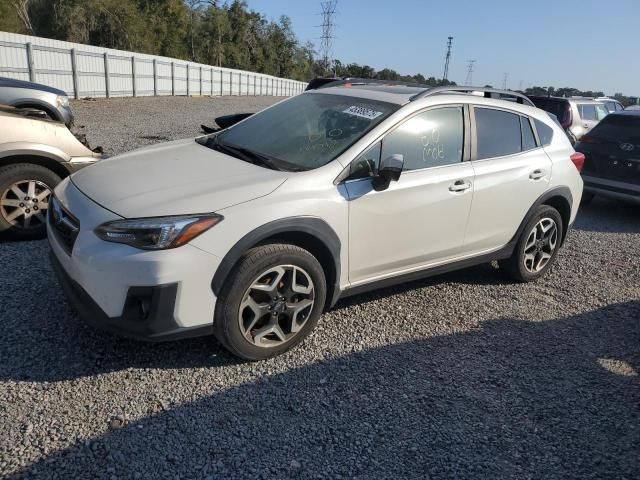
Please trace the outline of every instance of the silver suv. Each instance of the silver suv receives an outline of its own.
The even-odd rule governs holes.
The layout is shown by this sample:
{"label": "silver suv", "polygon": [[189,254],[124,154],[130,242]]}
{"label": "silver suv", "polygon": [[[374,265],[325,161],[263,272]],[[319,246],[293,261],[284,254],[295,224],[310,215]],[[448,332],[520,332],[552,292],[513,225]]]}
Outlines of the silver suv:
{"label": "silver suv", "polygon": [[567,98],[563,97],[529,96],[529,99],[539,108],[555,115],[558,119],[562,127],[567,130],[578,140],[596,125],[601,120],[608,115],[609,111],[604,103],[589,98],[575,97],[571,97]]}
{"label": "silver suv", "polygon": [[68,98],[66,92],[45,85],[4,77],[0,77],[0,104],[20,108],[29,108],[44,111],[49,118],[63,123],[69,127],[73,122],[73,115],[70,107]]}

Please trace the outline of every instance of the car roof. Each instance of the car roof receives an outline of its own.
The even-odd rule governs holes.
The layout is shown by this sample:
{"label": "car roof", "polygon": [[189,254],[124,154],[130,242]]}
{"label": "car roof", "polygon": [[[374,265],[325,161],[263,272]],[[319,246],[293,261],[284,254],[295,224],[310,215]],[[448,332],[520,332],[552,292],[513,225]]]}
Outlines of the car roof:
{"label": "car roof", "polygon": [[341,95],[390,103],[402,106],[416,100],[437,95],[453,95],[466,97],[464,101],[468,100],[469,95],[491,99],[501,102],[505,101],[522,105],[535,106],[523,93],[507,90],[501,90],[485,87],[460,86],[454,85],[435,87],[418,84],[410,84],[363,79],[346,79],[346,80],[320,87],[315,91],[320,93]]}
{"label": "car roof", "polygon": [[66,96],[65,92],[56,88],[32,82],[5,77],[0,77],[0,87],[17,88],[21,88],[42,91],[52,93],[61,96]]}
{"label": "car roof", "polygon": [[429,89],[425,87],[417,87],[398,85],[381,85],[367,84],[363,85],[353,84],[343,84],[341,85],[324,87],[313,91],[318,93],[339,95],[356,97],[364,99],[379,101],[400,105],[403,105],[411,101],[414,96]]}

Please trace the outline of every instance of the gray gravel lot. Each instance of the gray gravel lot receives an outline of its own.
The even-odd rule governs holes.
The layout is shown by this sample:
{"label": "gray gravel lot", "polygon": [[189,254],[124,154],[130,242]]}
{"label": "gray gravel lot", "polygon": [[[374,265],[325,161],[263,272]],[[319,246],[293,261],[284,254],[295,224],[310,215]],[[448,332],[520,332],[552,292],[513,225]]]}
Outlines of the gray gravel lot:
{"label": "gray gravel lot", "polygon": [[[592,205],[582,210],[556,265],[544,280],[525,285],[506,282],[495,267],[487,265],[343,300],[321,318],[317,331],[297,349],[281,357],[260,363],[243,363],[227,354],[212,337],[161,344],[138,343],[96,331],[82,324],[65,301],[48,264],[46,242],[0,243],[0,476],[56,478],[461,478],[640,479],[640,214],[636,207],[597,198]],[[74,102],[79,125],[85,125],[91,142],[118,153],[162,139],[196,135],[199,124],[220,114],[252,110],[272,103],[274,98],[209,98],[128,99]]]}

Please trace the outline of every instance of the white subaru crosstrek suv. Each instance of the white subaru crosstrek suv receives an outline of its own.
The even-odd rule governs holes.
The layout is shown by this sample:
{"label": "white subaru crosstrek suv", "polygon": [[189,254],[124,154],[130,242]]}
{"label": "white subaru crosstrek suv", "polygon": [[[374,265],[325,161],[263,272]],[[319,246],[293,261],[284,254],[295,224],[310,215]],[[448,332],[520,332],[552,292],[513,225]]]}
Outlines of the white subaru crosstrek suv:
{"label": "white subaru crosstrek suv", "polygon": [[407,86],[340,82],[283,101],[216,134],[152,146],[104,160],[65,179],[56,189],[48,214],[48,232],[53,265],[69,298],[85,320],[109,330],[137,338],[157,340],[213,333],[226,348],[240,357],[255,360],[278,355],[296,345],[313,330],[322,311],[333,306],[340,297],[386,285],[494,260],[516,281],[533,281],[549,271],[576,215],[583,187],[579,173],[584,157],[574,152],[563,130],[522,95],[468,87],[419,88]]}

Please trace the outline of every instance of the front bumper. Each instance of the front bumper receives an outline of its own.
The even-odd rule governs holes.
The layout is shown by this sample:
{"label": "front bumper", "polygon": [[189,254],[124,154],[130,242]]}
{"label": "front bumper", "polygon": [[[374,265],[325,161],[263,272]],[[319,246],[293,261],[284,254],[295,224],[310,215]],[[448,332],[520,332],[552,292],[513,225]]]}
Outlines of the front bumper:
{"label": "front bumper", "polygon": [[149,341],[165,341],[213,334],[212,325],[188,328],[182,328],[173,316],[177,294],[178,283],[149,287],[130,287],[127,293],[122,315],[115,317],[109,317],[82,287],[69,276],[54,254],[50,252],[51,264],[67,298],[83,320],[94,327],[134,339]]}
{"label": "front bumper", "polygon": [[122,335],[148,340],[161,340],[187,337],[211,333],[216,299],[211,287],[212,278],[220,262],[219,258],[190,245],[163,251],[143,251],[121,244],[104,242],[95,235],[94,230],[101,223],[120,218],[87,198],[70,181],[64,180],[56,190],[56,197],[79,222],[79,231],[71,243],[60,234],[56,227],[48,225],[48,235],[53,266],[68,297],[83,319],[89,323]]}

